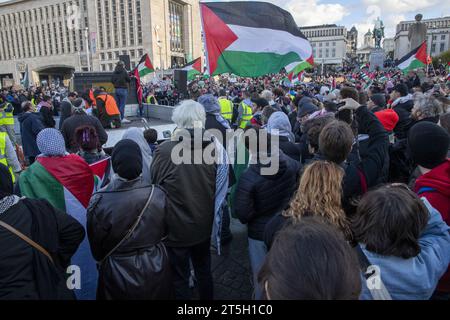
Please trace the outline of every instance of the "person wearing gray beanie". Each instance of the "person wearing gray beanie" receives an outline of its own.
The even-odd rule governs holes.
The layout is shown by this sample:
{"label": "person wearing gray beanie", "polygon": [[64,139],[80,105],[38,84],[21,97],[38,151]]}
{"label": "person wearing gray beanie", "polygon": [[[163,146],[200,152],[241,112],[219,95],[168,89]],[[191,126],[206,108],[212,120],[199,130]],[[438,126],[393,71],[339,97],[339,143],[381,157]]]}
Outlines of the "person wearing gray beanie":
{"label": "person wearing gray beanie", "polygon": [[370,98],[367,105],[369,110],[374,113],[377,112],[381,111],[385,109],[386,109],[386,98],[384,94],[379,93],[377,94],[373,94]]}

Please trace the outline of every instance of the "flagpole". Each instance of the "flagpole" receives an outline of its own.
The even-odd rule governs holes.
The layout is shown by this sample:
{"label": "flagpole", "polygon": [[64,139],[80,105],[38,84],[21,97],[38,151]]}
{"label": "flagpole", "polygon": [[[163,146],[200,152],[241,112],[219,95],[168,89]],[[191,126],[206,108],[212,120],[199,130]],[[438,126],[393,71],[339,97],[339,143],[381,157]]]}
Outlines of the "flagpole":
{"label": "flagpole", "polygon": [[211,78],[210,66],[209,61],[208,52],[206,42],[206,36],[204,30],[205,30],[204,25],[204,21],[202,11],[202,3],[200,3],[200,9],[201,27],[202,41],[205,54],[206,64],[206,69],[210,78]]}

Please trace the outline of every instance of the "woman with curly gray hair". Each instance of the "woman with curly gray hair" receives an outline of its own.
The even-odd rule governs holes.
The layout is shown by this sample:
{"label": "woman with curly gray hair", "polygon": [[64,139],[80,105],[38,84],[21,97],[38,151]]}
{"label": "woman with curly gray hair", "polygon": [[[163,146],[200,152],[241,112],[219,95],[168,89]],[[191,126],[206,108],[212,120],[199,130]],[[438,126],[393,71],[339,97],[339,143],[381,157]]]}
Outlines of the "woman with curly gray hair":
{"label": "woman with curly gray hair", "polygon": [[416,121],[428,121],[436,123],[439,121],[439,116],[444,112],[443,108],[443,104],[433,96],[427,96],[423,94],[419,94],[415,94],[414,106],[412,110],[411,117]]}

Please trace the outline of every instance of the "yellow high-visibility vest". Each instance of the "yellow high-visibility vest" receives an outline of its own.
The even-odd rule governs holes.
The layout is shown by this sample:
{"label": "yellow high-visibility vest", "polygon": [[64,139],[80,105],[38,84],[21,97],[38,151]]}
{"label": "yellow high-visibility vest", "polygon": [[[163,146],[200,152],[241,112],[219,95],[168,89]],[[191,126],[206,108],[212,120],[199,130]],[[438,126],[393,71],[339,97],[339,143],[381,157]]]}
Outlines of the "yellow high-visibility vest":
{"label": "yellow high-visibility vest", "polygon": [[11,105],[7,104],[0,111],[0,126],[3,125],[14,125],[14,119],[13,112],[6,112],[5,109],[9,106]]}
{"label": "yellow high-visibility vest", "polygon": [[241,102],[241,106],[243,107],[243,112],[244,110],[242,117],[239,127],[242,129],[245,129],[248,125],[253,117],[253,113],[252,108],[243,102]]}
{"label": "yellow high-visibility vest", "polygon": [[15,177],[11,166],[8,165],[6,157],[6,141],[7,133],[5,132],[0,132],[0,163],[8,167],[11,174],[13,183],[15,182]]}
{"label": "yellow high-visibility vest", "polygon": [[218,100],[221,110],[221,114],[224,119],[229,121],[230,122],[232,121],[233,115],[233,103],[229,100],[225,98],[219,98]]}

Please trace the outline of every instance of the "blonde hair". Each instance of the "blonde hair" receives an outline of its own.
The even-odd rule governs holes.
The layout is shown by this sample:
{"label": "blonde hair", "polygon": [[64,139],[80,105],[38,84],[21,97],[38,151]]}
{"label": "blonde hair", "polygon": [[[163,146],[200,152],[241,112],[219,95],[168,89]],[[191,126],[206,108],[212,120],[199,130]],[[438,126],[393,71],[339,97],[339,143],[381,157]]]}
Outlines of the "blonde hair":
{"label": "blonde hair", "polygon": [[294,223],[298,223],[304,216],[318,216],[322,218],[327,222],[338,227],[348,239],[351,238],[351,234],[348,222],[344,211],[342,208],[342,182],[344,175],[344,170],[336,164],[326,161],[316,161],[305,168],[301,179],[299,188],[295,196],[291,202],[290,207],[283,215],[293,219]]}

